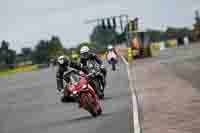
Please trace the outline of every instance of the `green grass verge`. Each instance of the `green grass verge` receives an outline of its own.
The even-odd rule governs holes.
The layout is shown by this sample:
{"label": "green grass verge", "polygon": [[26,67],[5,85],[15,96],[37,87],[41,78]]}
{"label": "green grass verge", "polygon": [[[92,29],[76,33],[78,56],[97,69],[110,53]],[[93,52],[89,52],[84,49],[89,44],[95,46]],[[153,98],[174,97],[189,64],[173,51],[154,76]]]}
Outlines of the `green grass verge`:
{"label": "green grass verge", "polygon": [[12,69],[8,69],[6,70],[0,71],[0,76],[5,76],[17,73],[18,72],[24,72],[29,71],[33,71],[38,69],[38,65],[31,65],[29,66],[23,66]]}

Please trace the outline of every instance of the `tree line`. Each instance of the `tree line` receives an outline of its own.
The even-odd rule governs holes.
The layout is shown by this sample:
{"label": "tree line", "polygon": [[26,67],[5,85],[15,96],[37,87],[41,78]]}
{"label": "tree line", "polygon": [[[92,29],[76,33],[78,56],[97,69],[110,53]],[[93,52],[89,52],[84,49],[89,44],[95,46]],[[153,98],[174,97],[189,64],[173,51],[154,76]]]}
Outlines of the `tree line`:
{"label": "tree line", "polygon": [[[88,42],[83,42],[77,45],[77,47],[73,48],[66,49],[63,45],[59,37],[57,36],[52,36],[50,40],[41,40],[35,45],[34,49],[27,47],[21,49],[21,53],[16,55],[16,51],[9,49],[9,42],[8,42],[4,40],[1,42],[0,53],[0,69],[6,67],[13,67],[18,63],[26,61],[30,61],[34,64],[50,63],[51,59],[55,59],[60,55],[65,54],[69,56],[73,53],[75,53],[79,54],[79,51],[82,46],[85,45],[89,46],[94,52],[105,52],[106,49],[109,44],[119,44],[125,42],[126,42],[127,37],[127,33],[126,31],[128,26],[127,24],[125,29],[122,33],[118,33],[115,29],[106,29],[101,26],[95,26],[90,36],[90,41]],[[176,28],[170,27],[165,31],[150,29],[146,31],[145,31],[148,36],[150,36],[152,42],[153,41],[160,41],[165,40],[169,38],[175,34],[176,35],[182,36],[187,35],[191,35],[192,37],[192,30],[191,30],[187,28]]]}
{"label": "tree line", "polygon": [[94,52],[102,52],[102,50],[105,50],[107,44],[111,43],[116,37],[117,39],[119,35],[115,31],[109,30],[105,30],[100,27],[96,26],[98,27],[95,27],[90,37],[90,41],[88,42],[83,42],[77,45],[77,47],[73,48],[66,49],[58,36],[52,36],[50,40],[42,40],[38,41],[38,42],[33,49],[29,47],[25,47],[21,49],[21,53],[16,55],[16,51],[9,48],[10,47],[10,43],[9,42],[4,40],[1,42],[0,49],[0,69],[6,68],[10,68],[15,67],[16,64],[23,62],[30,61],[34,64],[38,64],[49,63],[52,59],[56,59],[59,55],[65,54],[66,55],[71,56],[72,52],[75,53],[79,54],[80,48],[85,45],[89,46]]}
{"label": "tree line", "polygon": [[17,63],[23,62],[30,61],[34,64],[48,63],[52,57],[55,57],[56,55],[63,54],[65,50],[59,38],[60,37],[54,36],[49,40],[40,40],[36,45],[34,49],[27,47],[21,49],[21,53],[20,54],[16,54],[16,51],[9,49],[10,43],[4,40],[1,42],[0,53],[0,69],[10,68],[15,67]]}

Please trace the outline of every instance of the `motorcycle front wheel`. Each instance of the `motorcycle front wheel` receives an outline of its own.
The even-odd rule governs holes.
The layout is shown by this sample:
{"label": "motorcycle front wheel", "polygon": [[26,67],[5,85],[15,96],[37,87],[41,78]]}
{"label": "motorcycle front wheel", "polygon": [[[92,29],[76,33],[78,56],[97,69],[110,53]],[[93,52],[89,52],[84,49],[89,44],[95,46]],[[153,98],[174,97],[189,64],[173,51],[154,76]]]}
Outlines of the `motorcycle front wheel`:
{"label": "motorcycle front wheel", "polygon": [[75,102],[77,101],[73,98],[75,97],[70,97],[70,94],[68,93],[69,94],[65,93],[64,95],[60,97],[60,101],[63,103]]}
{"label": "motorcycle front wheel", "polygon": [[112,70],[115,71],[116,70],[116,66],[115,63],[112,63]]}
{"label": "motorcycle front wheel", "polygon": [[99,110],[96,110],[92,102],[93,100],[92,96],[90,95],[85,95],[83,99],[84,101],[83,100],[84,105],[84,109],[88,111],[93,117],[98,117],[96,116],[100,115]]}
{"label": "motorcycle front wheel", "polygon": [[64,96],[60,98],[60,100],[63,104],[64,103],[76,102],[74,98],[66,96]]}

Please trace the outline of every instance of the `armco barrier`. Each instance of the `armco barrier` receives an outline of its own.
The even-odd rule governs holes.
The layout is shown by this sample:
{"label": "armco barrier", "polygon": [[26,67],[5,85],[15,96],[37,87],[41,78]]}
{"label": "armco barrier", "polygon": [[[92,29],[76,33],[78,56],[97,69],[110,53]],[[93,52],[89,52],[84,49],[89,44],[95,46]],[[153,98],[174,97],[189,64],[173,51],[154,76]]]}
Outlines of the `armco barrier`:
{"label": "armco barrier", "polygon": [[157,42],[150,44],[150,52],[152,57],[157,56],[159,56],[160,52],[160,42]]}
{"label": "armco barrier", "polygon": [[177,48],[178,43],[176,39],[172,39],[174,40],[170,40],[166,41],[166,47],[169,48]]}
{"label": "armco barrier", "polygon": [[151,43],[150,47],[151,51],[150,49],[151,53],[151,55],[152,57],[157,56],[159,56],[160,52],[166,48],[177,48],[177,44],[178,44],[176,39],[171,39],[173,40],[168,40],[165,42],[159,42]]}
{"label": "armco barrier", "polygon": [[39,64],[38,67],[38,69],[42,69],[50,67],[50,65],[48,64]]}

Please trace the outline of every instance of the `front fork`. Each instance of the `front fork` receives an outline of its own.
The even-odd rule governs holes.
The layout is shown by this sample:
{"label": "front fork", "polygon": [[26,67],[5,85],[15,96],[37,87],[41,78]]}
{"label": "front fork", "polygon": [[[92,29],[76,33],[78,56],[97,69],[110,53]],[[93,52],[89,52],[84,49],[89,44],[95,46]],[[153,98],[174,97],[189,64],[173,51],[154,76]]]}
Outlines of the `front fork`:
{"label": "front fork", "polygon": [[[82,92],[82,93],[81,95],[80,93],[79,103],[78,101],[79,105],[79,108],[82,108],[84,105],[83,100],[84,102],[83,98],[84,100],[84,95],[88,95],[91,94],[91,95],[93,99],[93,104],[96,106],[98,103],[98,98],[94,90],[93,90],[89,88],[86,90],[84,91],[86,92]],[[92,87],[90,85],[87,86]],[[84,93],[85,93],[86,94],[82,94]],[[87,94],[88,92],[89,94]]]}

